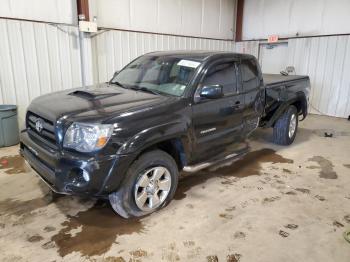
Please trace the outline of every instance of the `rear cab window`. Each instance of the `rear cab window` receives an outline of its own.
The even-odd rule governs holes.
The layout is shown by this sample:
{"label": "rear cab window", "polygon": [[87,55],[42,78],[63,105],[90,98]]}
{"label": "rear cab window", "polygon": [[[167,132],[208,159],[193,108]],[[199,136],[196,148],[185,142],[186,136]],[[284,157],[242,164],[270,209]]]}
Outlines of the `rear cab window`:
{"label": "rear cab window", "polygon": [[242,59],[241,63],[240,64],[241,77],[242,81],[242,92],[247,92],[251,90],[257,89],[259,86],[259,73],[257,65],[255,60],[253,59]]}

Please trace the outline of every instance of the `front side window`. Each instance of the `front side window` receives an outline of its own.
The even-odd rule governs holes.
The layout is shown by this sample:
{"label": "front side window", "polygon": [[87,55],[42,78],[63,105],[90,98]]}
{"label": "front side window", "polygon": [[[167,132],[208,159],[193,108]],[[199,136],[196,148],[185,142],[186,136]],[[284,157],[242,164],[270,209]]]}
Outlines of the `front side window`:
{"label": "front side window", "polygon": [[178,58],[163,56],[165,57],[151,56],[143,56],[134,61],[117,74],[111,81],[111,83],[117,83],[127,88],[136,88],[152,90],[152,91],[175,96],[182,96],[187,86],[192,79],[197,68],[200,64],[200,62]]}
{"label": "front side window", "polygon": [[223,91],[224,95],[232,93],[235,93],[237,89],[236,67],[234,62],[230,62],[226,63],[223,63],[215,65],[209,68],[202,82],[202,86],[215,85],[220,85],[223,87]]}

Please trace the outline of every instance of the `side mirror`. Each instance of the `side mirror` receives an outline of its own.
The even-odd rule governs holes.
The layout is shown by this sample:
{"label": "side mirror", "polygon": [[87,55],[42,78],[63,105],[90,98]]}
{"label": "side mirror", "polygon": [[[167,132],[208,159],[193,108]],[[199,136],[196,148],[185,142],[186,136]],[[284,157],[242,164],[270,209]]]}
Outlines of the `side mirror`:
{"label": "side mirror", "polygon": [[113,78],[112,79],[116,78],[114,77],[121,71],[115,71],[113,75]]}
{"label": "side mirror", "polygon": [[201,91],[200,93],[200,97],[206,98],[209,99],[217,99],[223,97],[223,87],[220,85],[210,85],[208,86],[203,86]]}

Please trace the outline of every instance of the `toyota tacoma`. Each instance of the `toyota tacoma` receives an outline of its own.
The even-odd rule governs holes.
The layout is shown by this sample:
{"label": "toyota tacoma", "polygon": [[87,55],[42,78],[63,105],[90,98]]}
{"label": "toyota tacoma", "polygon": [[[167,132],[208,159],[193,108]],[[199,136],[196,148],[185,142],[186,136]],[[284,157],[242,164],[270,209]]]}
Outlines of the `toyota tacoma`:
{"label": "toyota tacoma", "polygon": [[41,96],[33,100],[27,110],[25,130],[21,131],[20,153],[36,172],[55,193],[70,194],[109,199],[112,208],[124,218],[144,216],[161,208],[170,202],[177,188],[180,171],[195,172],[225,159],[233,159],[247,152],[247,147],[244,141],[257,127],[273,128],[273,141],[281,145],[288,145],[293,142],[297,133],[298,121],[307,117],[310,86],[309,76],[263,75],[256,58],[252,55],[223,52],[183,51],[149,53],[134,60],[114,75],[109,82],[88,87],[66,90]]}

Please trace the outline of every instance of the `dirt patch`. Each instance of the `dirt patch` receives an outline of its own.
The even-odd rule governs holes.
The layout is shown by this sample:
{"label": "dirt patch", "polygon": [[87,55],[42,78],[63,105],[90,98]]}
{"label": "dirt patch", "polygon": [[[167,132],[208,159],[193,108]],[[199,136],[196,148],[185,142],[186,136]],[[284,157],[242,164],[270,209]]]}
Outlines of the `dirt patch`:
{"label": "dirt patch", "polygon": [[219,261],[217,256],[215,255],[211,255],[206,257],[207,261],[208,262],[218,262]]}
{"label": "dirt patch", "polygon": [[242,239],[246,237],[246,234],[244,232],[238,231],[236,233],[235,231],[234,238],[237,239]]}
{"label": "dirt patch", "polygon": [[[94,206],[86,211],[83,211],[74,216],[68,216],[68,220],[62,223],[63,228],[55,235],[50,239],[55,242],[58,249],[58,253],[63,257],[75,251],[80,253],[85,256],[101,255],[108,251],[117,238],[122,235],[129,235],[135,233],[141,233],[144,229],[142,222],[138,219],[124,219],[114,213],[111,207],[103,201],[98,201]],[[80,228],[81,228],[81,231],[72,236],[69,231]]]}
{"label": "dirt patch", "polygon": [[126,260],[124,258],[120,257],[106,257],[108,258],[104,258],[103,261],[110,262],[126,262]]}
{"label": "dirt patch", "polygon": [[319,173],[320,173],[320,178],[331,179],[336,179],[338,178],[337,174],[333,169],[334,166],[331,161],[321,156],[315,156],[309,159],[309,161],[312,161],[318,163],[321,169]]}
{"label": "dirt patch", "polygon": [[146,251],[139,249],[137,250],[135,250],[128,253],[134,258],[138,258],[147,257],[147,255],[148,255]]}
{"label": "dirt patch", "polygon": [[267,197],[262,200],[263,205],[264,204],[273,202],[281,199],[281,197],[277,196],[273,197],[271,197],[267,198]]}
{"label": "dirt patch", "polygon": [[285,238],[289,236],[289,233],[282,230],[280,230],[279,233],[279,235]]}
{"label": "dirt patch", "polygon": [[56,247],[55,243],[53,241],[49,241],[45,243],[41,246],[41,247],[46,250],[46,249],[50,249]]}
{"label": "dirt patch", "polygon": [[[278,163],[293,163],[294,161],[286,158],[276,153],[276,151],[272,149],[265,148],[263,149],[247,153],[243,158],[238,160],[227,166],[220,167],[213,171],[205,169],[194,174],[183,174],[183,176],[180,180],[174,199],[178,200],[182,199],[186,197],[186,192],[194,186],[201,184],[205,182],[212,177],[216,177],[220,176],[224,177],[236,177],[240,178],[245,177],[256,175],[261,175],[262,164],[265,163],[277,164]],[[229,185],[232,184],[229,180]]]}
{"label": "dirt patch", "polygon": [[240,260],[241,256],[240,254],[229,254],[228,256],[227,254],[226,261],[229,262],[238,262]]}
{"label": "dirt patch", "polygon": [[293,191],[289,191],[284,194],[288,195],[297,195],[297,193]]}
{"label": "dirt patch", "polygon": [[32,235],[34,236],[30,236],[27,240],[27,241],[32,243],[34,242],[38,242],[44,239],[42,236],[38,235]]}
{"label": "dirt patch", "polygon": [[[332,137],[339,137],[346,136],[350,136],[350,132],[346,131],[338,131],[330,129],[319,129],[317,130],[313,130],[313,133],[321,137],[329,137],[332,133]],[[328,136],[326,136],[326,132],[327,134]]]}
{"label": "dirt patch", "polygon": [[343,227],[345,226],[341,223],[337,221],[334,221],[333,224],[334,226],[339,227]]}
{"label": "dirt patch", "polygon": [[224,210],[230,212],[235,210],[237,208],[234,206],[227,208]]}
{"label": "dirt patch", "polygon": [[321,201],[325,201],[327,199],[323,196],[317,195],[315,195],[315,198]]}
{"label": "dirt patch", "polygon": [[298,228],[298,225],[294,224],[288,224],[283,227],[294,230]]}
{"label": "dirt patch", "polygon": [[5,170],[4,172],[7,174],[13,175],[11,174],[25,173],[29,171],[29,168],[26,166],[24,158],[19,155],[14,155],[16,156],[7,156],[0,158],[0,170]]}
{"label": "dirt patch", "polygon": [[219,214],[219,217],[227,219],[233,219],[233,215],[222,213],[223,214]]}
{"label": "dirt patch", "polygon": [[184,241],[183,243],[185,247],[189,247],[187,248],[195,246],[195,242],[193,241]]}
{"label": "dirt patch", "polygon": [[52,226],[46,226],[44,229],[45,232],[51,232],[56,230],[56,228]]}
{"label": "dirt patch", "polygon": [[345,167],[350,169],[350,164],[344,164],[344,168]]}
{"label": "dirt patch", "polygon": [[350,215],[345,215],[344,218],[344,220],[348,223],[350,223]]}
{"label": "dirt patch", "polygon": [[284,173],[291,174],[292,174],[292,171],[288,169],[284,168],[282,169]]}
{"label": "dirt patch", "polygon": [[310,194],[311,191],[309,189],[301,188],[296,188],[295,190],[305,194]]}

